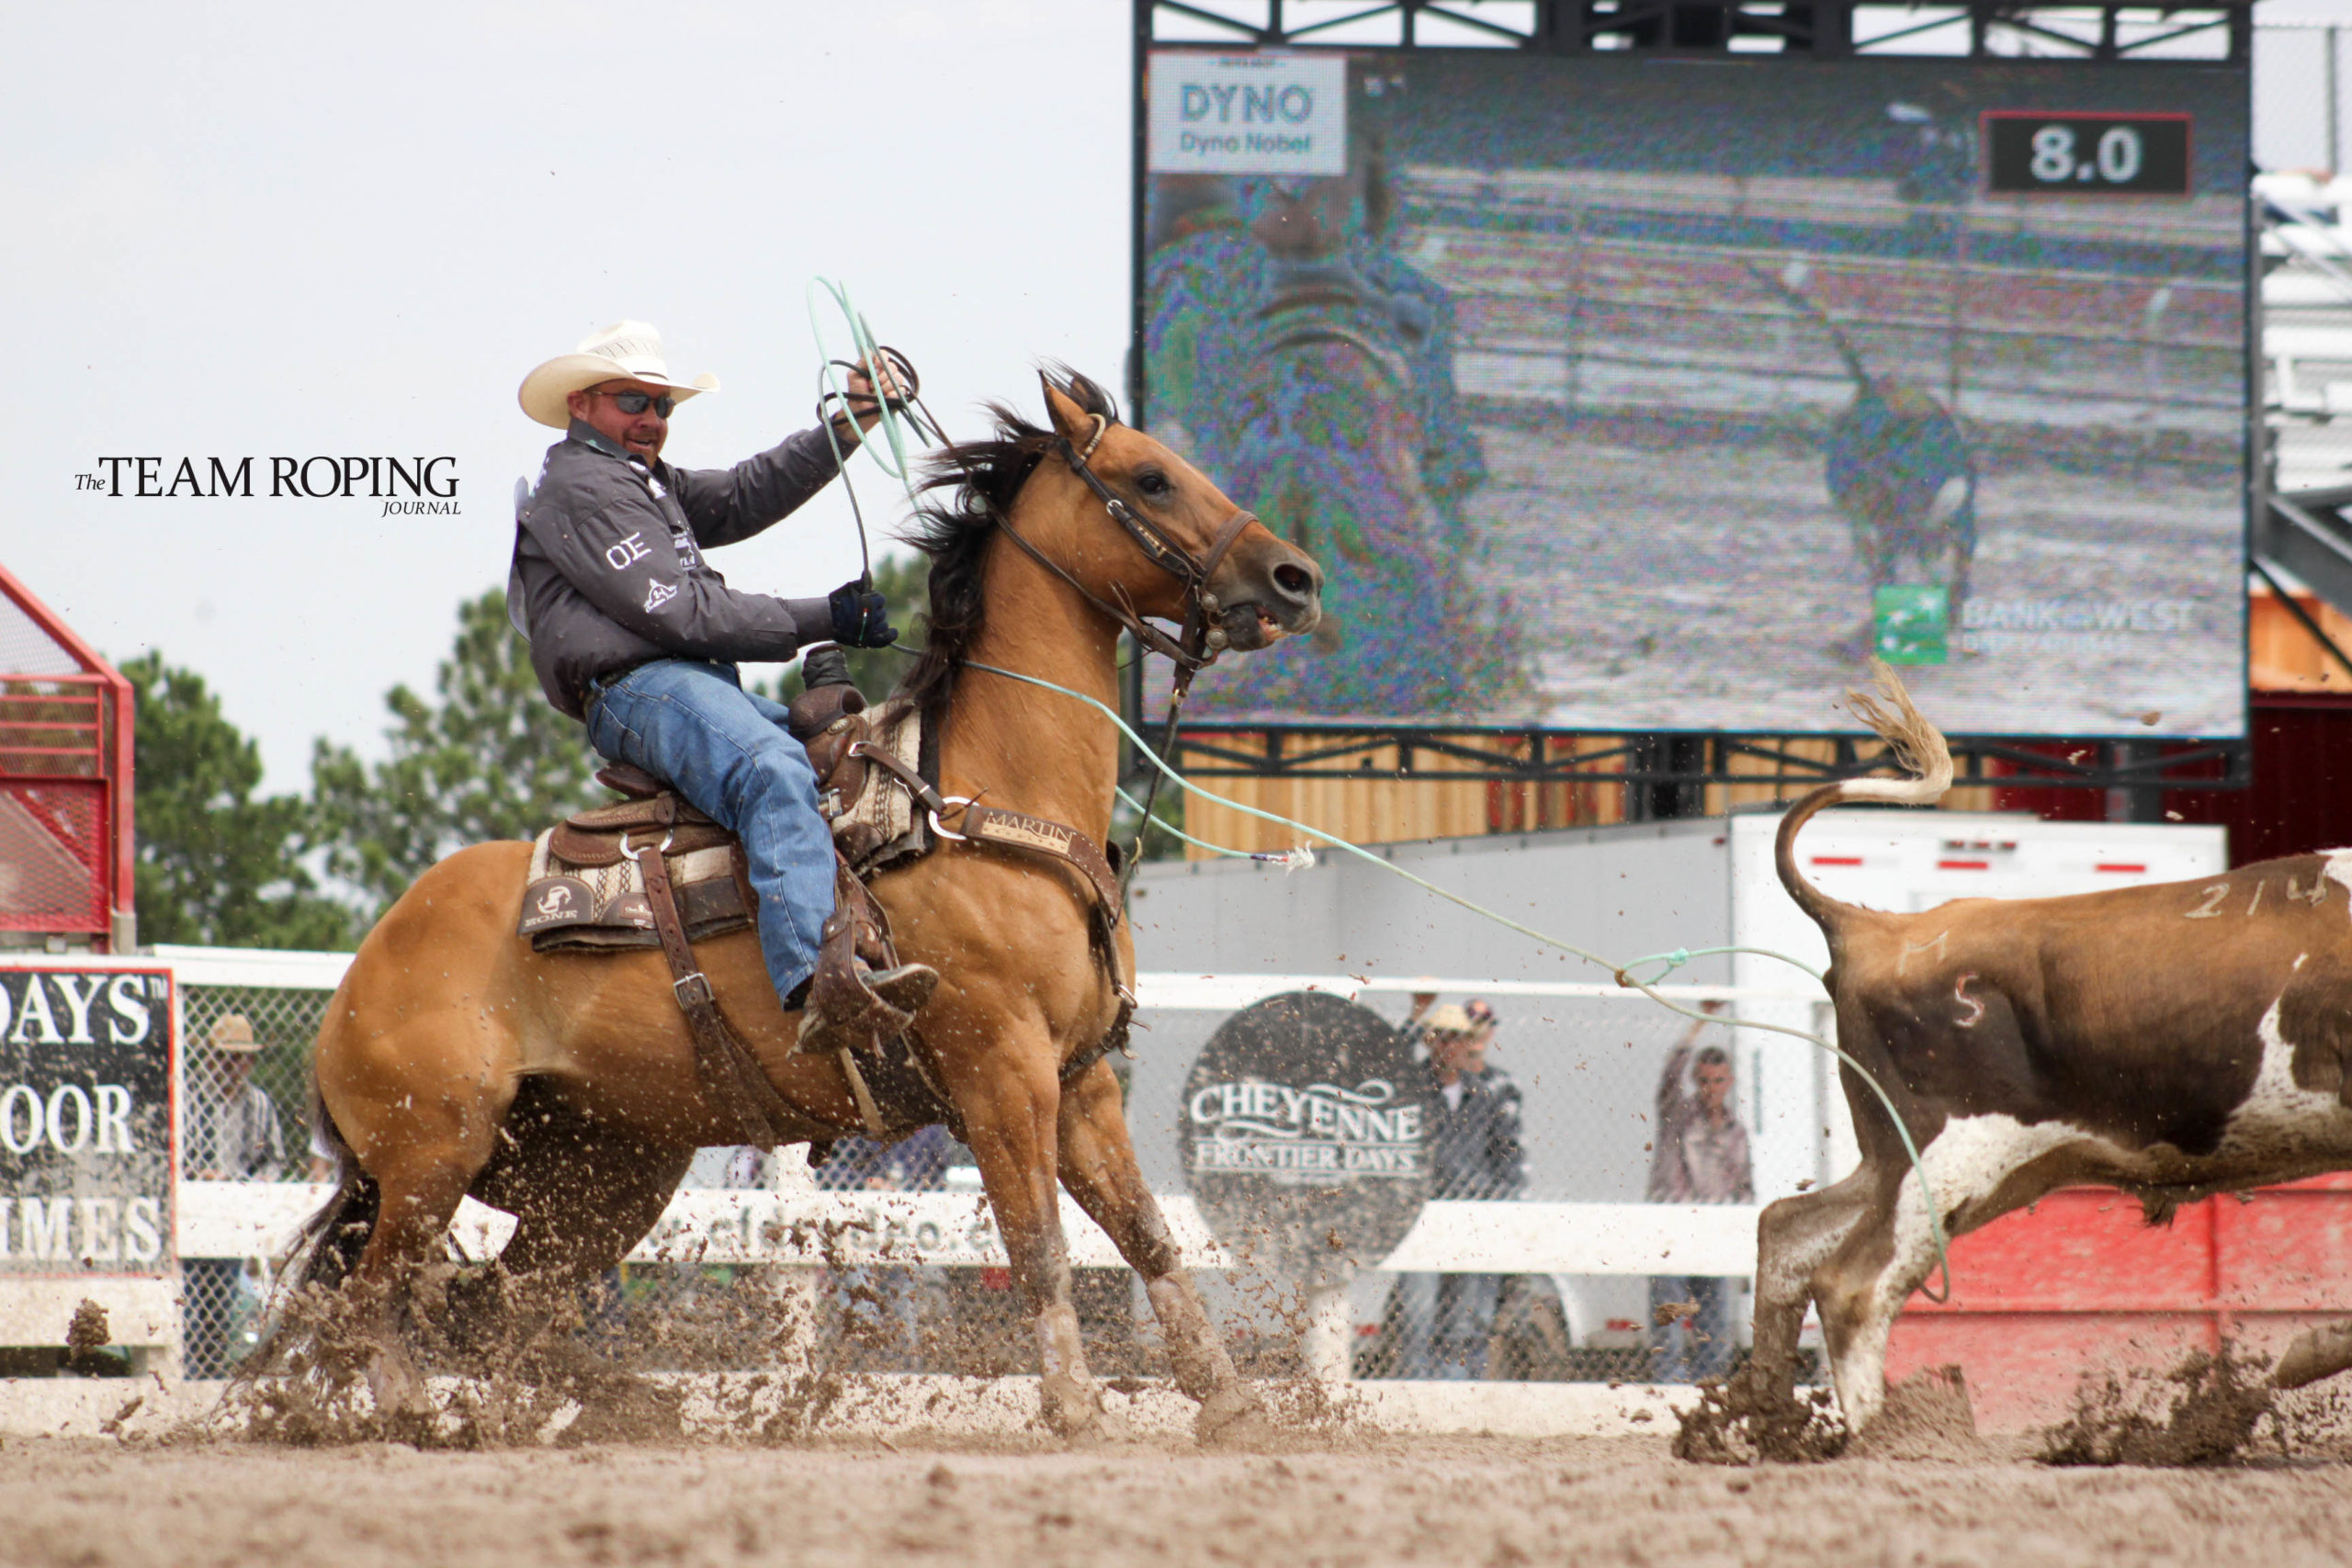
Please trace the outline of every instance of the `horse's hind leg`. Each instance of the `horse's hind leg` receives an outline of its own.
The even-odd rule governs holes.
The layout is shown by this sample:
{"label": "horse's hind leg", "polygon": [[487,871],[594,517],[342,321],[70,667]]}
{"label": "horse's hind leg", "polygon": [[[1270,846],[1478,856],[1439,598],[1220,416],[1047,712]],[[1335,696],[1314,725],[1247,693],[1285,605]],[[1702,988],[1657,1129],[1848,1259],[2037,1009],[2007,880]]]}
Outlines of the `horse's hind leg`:
{"label": "horse's hind leg", "polygon": [[460,1201],[489,1158],[497,1126],[512,1093],[466,1095],[445,1084],[436,1094],[413,1089],[388,1102],[379,1094],[358,1114],[347,1104],[334,1105],[334,1114],[379,1186],[379,1202],[376,1222],[346,1292],[355,1292],[372,1316],[369,1382],[379,1411],[396,1422],[429,1417],[431,1407],[405,1336],[404,1314],[418,1277],[437,1257]]}
{"label": "horse's hind leg", "polygon": [[537,1337],[579,1286],[607,1270],[654,1227],[695,1155],[690,1145],[653,1143],[635,1134],[605,1128],[559,1108],[542,1108],[542,1115],[517,1119],[537,1123],[521,1131],[522,1147],[486,1175],[476,1195],[516,1215],[517,1228],[500,1256],[497,1276],[504,1321],[492,1340],[519,1352]]}
{"label": "horse's hind leg", "polygon": [[1195,1434],[1206,1442],[1262,1416],[1262,1404],[1241,1381],[1213,1326],[1153,1195],[1141,1176],[1123,1114],[1118,1082],[1107,1062],[1099,1062],[1062,1092],[1059,1120],[1059,1169],[1063,1183],[1146,1282],[1148,1293],[1164,1333],[1178,1386],[1202,1405]]}

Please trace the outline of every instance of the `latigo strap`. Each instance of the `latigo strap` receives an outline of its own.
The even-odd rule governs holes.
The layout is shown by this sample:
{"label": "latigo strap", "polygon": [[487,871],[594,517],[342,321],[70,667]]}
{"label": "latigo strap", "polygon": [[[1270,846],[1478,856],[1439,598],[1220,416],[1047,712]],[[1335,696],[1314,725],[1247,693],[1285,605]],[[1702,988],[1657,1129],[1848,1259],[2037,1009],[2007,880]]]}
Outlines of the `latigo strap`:
{"label": "latigo strap", "polygon": [[673,988],[695,1042],[696,1076],[706,1093],[733,1117],[741,1131],[742,1143],[771,1149],[803,1120],[780,1097],[760,1066],[726,1023],[708,980],[696,964],[678,908],[662,850],[650,844],[632,852],[641,871],[662,949],[673,976]]}

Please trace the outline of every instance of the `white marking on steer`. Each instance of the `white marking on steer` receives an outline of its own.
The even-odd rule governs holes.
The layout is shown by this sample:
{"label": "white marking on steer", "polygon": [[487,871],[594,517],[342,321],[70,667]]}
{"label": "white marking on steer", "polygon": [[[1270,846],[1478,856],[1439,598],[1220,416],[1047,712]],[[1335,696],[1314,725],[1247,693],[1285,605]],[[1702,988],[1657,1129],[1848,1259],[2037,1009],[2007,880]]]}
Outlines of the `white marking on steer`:
{"label": "white marking on steer", "polygon": [[[2352,849],[2337,849],[2323,852],[2328,855],[2322,873],[2324,878],[2333,880],[2344,886],[2352,894]],[[2314,890],[2324,893],[2324,883]]]}
{"label": "white marking on steer", "polygon": [[[2074,1144],[2095,1144],[2110,1156],[2120,1157],[2123,1152],[2082,1126],[2056,1120],[2028,1124],[2004,1112],[1952,1118],[1920,1155],[1948,1235],[1971,1205],[1989,1197],[2009,1173],[2053,1150]],[[1875,1417],[1883,1399],[1886,1342],[1894,1315],[1932,1263],[1933,1244],[1917,1167],[1905,1172],[1895,1199],[1891,1257],[1867,1295],[1834,1369],[1836,1384],[1848,1422],[1859,1429]]]}
{"label": "white marking on steer", "polygon": [[2284,1039],[2279,1023],[2282,1003],[2275,1000],[2256,1027],[2263,1053],[2254,1086],[2228,1121],[2218,1154],[2223,1156],[2254,1156],[2300,1161],[2330,1148],[2352,1152],[2352,1113],[2334,1091],[2303,1089],[2295,1084],[2292,1070],[2294,1043]]}
{"label": "white marking on steer", "polygon": [[1983,1001],[1967,996],[1966,986],[1977,976],[1972,972],[1964,972],[1959,976],[1954,988],[1955,998],[1967,1010],[1955,1021],[1957,1028],[1973,1029],[1984,1017],[1986,1010]]}
{"label": "white marking on steer", "polygon": [[1947,931],[1939,932],[1930,941],[1924,942],[1905,942],[1898,955],[1898,977],[1906,977],[1909,960],[1914,954],[1931,953],[1940,956],[1945,949],[1950,934]]}
{"label": "white marking on steer", "polygon": [[2298,955],[2291,967],[2293,971],[2300,971],[2308,958],[2308,953],[2302,953]]}

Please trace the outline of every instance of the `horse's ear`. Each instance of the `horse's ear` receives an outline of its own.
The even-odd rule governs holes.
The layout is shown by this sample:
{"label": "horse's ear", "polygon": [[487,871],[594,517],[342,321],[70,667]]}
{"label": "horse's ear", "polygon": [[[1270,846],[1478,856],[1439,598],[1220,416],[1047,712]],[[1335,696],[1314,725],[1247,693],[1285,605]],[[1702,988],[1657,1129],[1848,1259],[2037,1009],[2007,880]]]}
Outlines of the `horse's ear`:
{"label": "horse's ear", "polygon": [[1078,402],[1060,389],[1047,373],[1040,371],[1040,378],[1050,420],[1055,430],[1064,438],[1082,448],[1091,442],[1096,429],[1093,418]]}

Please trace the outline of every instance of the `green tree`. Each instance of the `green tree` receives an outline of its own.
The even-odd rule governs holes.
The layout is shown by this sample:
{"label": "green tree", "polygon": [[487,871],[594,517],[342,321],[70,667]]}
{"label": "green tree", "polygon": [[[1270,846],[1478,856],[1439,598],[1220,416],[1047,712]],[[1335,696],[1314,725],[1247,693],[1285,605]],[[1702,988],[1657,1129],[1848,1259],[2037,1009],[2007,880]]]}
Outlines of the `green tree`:
{"label": "green tree", "polygon": [[149,651],[120,666],[135,689],[135,889],[141,937],[145,942],[308,949],[348,948],[356,931],[350,910],[319,892],[317,882],[301,863],[311,824],[308,804],[297,795],[253,797],[263,773],[257,746],[221,714],[220,702],[198,674],[166,665],[160,652]]}
{"label": "green tree", "polygon": [[391,755],[381,763],[365,763],[351,750],[320,739],[313,748],[313,801],[330,872],[380,908],[396,899],[427,867],[469,843],[530,837],[566,814],[608,798],[592,779],[598,763],[579,724],[557,712],[539,691],[524,640],[509,626],[504,591],[494,589],[459,605],[457,641],[437,672],[435,702],[400,684],[386,694]]}

